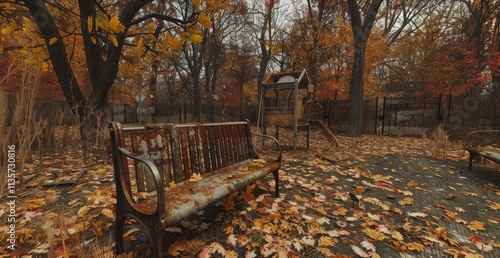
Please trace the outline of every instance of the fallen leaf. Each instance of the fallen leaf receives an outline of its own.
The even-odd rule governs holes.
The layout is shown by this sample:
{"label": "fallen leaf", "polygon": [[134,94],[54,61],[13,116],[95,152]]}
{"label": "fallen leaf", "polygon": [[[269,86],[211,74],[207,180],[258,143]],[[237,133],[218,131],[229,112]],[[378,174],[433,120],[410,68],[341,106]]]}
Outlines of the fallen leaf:
{"label": "fallen leaf", "polygon": [[402,206],[411,205],[413,205],[414,201],[414,199],[410,197],[405,197],[404,199],[399,201],[398,203]]}
{"label": "fallen leaf", "polygon": [[202,178],[201,174],[199,173],[193,173],[188,181],[191,182],[196,182],[201,180]]}
{"label": "fallen leaf", "polygon": [[408,250],[416,251],[418,252],[422,252],[424,249],[424,245],[420,244],[421,243],[412,242],[411,243],[407,243],[406,246]]}
{"label": "fallen leaf", "polygon": [[457,195],[453,194],[451,194],[447,196],[444,198],[447,200],[453,200],[457,198]]}
{"label": "fallen leaf", "polygon": [[88,206],[84,206],[80,208],[77,213],[79,217],[82,217],[87,214],[88,211],[90,211],[90,207]]}
{"label": "fallen leaf", "polygon": [[500,203],[496,203],[495,201],[495,203],[488,205],[491,209],[496,210],[500,210]]}
{"label": "fallen leaf", "polygon": [[182,233],[182,229],[179,227],[166,227],[164,230],[164,231],[172,233]]}
{"label": "fallen leaf", "polygon": [[168,254],[172,255],[173,256],[179,256],[186,248],[188,244],[188,241],[184,238],[180,238],[182,239],[178,239],[173,243],[171,244],[168,250]]}
{"label": "fallen leaf", "polygon": [[366,240],[365,240],[361,242],[361,246],[362,246],[367,250],[372,252],[376,252],[376,248],[374,244]]}
{"label": "fallen leaf", "polygon": [[334,238],[327,236],[323,236],[319,238],[318,242],[318,246],[327,246],[325,247],[332,246],[333,246],[339,241],[335,238]]}
{"label": "fallen leaf", "polygon": [[360,257],[364,258],[368,258],[371,256],[359,247],[355,245],[351,245],[351,247],[354,253]]}
{"label": "fallen leaf", "polygon": [[471,221],[469,226],[466,226],[470,229],[474,231],[483,230],[487,230],[484,227],[484,223],[483,223],[479,221]]}
{"label": "fallen leaf", "polygon": [[223,205],[226,210],[233,210],[235,206],[234,198],[238,195],[238,192],[233,192],[227,197],[223,197],[222,200]]}
{"label": "fallen leaf", "polygon": [[241,194],[244,200],[248,202],[255,200],[255,196],[253,194],[254,190],[256,186],[256,184],[252,184],[252,185],[247,186],[245,191],[241,191]]}
{"label": "fallen leaf", "polygon": [[475,234],[471,234],[469,237],[469,241],[481,251],[487,253],[492,251],[493,249],[492,245],[489,244],[488,241]]}

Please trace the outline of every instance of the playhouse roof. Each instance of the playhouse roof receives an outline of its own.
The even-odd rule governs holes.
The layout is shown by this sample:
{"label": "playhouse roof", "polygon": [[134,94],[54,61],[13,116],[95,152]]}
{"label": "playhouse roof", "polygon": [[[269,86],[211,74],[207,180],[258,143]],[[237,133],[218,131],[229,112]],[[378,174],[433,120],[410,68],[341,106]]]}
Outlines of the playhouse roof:
{"label": "playhouse roof", "polygon": [[306,70],[305,69],[301,71],[283,72],[277,73],[273,73],[266,78],[263,82],[263,85],[268,87],[285,85],[288,84],[293,84],[296,79],[300,79],[298,87],[301,88],[307,88],[310,83],[310,79],[308,74]]}

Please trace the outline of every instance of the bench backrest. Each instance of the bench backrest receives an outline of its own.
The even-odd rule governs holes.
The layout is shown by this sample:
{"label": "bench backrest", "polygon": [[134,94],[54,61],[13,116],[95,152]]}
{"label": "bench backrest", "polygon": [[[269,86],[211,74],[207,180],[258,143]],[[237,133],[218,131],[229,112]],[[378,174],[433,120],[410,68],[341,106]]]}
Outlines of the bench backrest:
{"label": "bench backrest", "polygon": [[[206,174],[226,166],[257,157],[253,149],[250,131],[250,125],[248,121],[241,122],[192,124],[173,124],[169,123],[149,125],[123,125],[114,122],[110,123],[113,147],[122,147],[137,155],[150,159],[158,169],[166,186],[173,181],[177,183],[187,180],[195,173]],[[134,167],[135,175],[132,179],[136,179],[137,191],[142,192],[153,189],[154,181],[150,175],[146,173],[139,163],[135,163]],[[125,178],[125,182],[130,191],[130,171],[126,155],[120,155],[113,161],[119,163],[121,177]]]}

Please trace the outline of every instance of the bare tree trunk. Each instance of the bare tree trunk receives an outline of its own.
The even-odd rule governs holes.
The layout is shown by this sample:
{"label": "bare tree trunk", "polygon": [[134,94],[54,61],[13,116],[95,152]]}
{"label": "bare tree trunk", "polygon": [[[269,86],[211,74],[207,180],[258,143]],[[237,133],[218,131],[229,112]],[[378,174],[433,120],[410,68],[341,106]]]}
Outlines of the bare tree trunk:
{"label": "bare tree trunk", "polygon": [[354,64],[350,84],[350,96],[349,115],[349,119],[348,136],[354,137],[358,137],[362,135],[363,92],[363,78],[365,58],[365,48],[360,48],[356,47],[354,51]]}
{"label": "bare tree trunk", "polygon": [[348,9],[351,20],[351,25],[354,38],[354,59],[350,85],[350,110],[349,119],[348,136],[353,137],[360,137],[362,134],[362,122],[363,88],[363,79],[366,47],[367,41],[374,23],[378,10],[383,0],[373,0],[368,9],[363,22],[361,20],[360,9],[356,0],[348,0]]}

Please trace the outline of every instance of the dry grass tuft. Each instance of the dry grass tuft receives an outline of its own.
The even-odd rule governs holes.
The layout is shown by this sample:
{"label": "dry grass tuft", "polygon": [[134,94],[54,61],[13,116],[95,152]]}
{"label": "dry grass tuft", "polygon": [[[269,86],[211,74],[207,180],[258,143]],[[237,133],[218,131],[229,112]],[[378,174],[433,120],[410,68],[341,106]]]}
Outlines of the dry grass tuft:
{"label": "dry grass tuft", "polygon": [[430,150],[432,156],[438,158],[442,159],[446,159],[448,150],[449,140],[449,134],[444,130],[445,124],[440,124],[430,133],[425,130],[422,133],[422,137],[426,143],[428,150]]}

